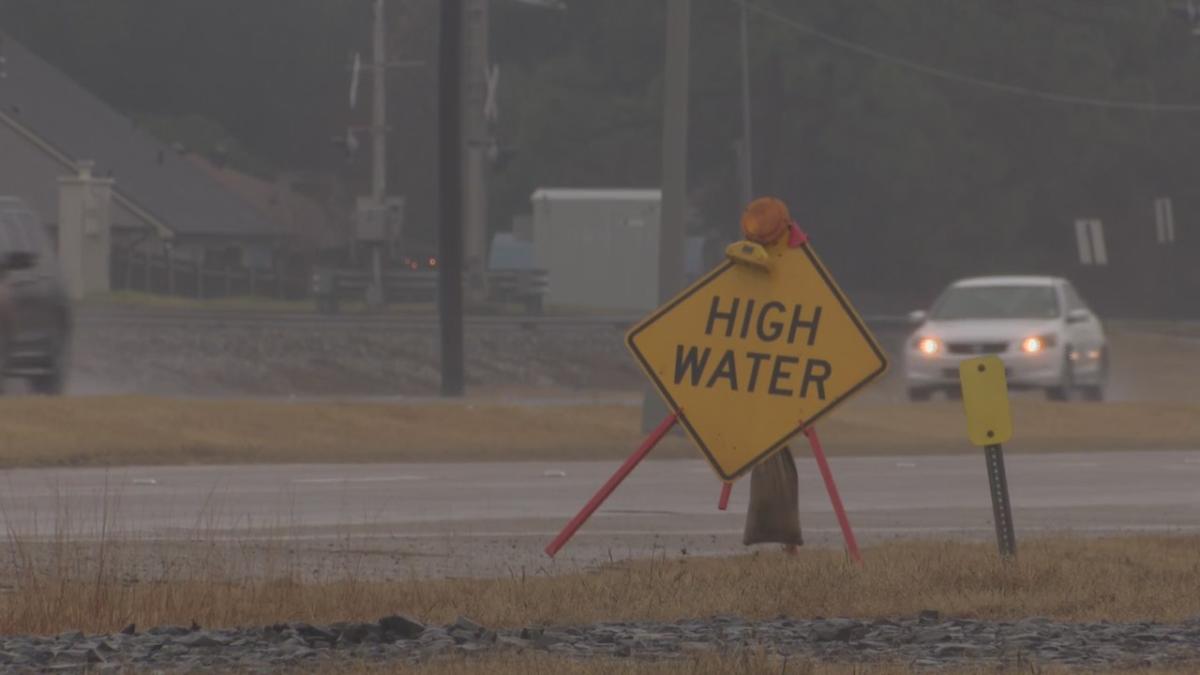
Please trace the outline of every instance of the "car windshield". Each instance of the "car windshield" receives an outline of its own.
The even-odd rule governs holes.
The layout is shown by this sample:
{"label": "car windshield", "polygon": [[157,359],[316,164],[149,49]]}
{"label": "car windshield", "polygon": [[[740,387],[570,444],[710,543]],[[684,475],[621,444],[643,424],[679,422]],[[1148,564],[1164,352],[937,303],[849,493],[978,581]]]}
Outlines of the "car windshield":
{"label": "car windshield", "polygon": [[931,315],[934,320],[1004,319],[1051,319],[1060,316],[1059,302],[1053,287],[1044,285],[1032,286],[974,286],[954,287],[945,292],[936,304]]}

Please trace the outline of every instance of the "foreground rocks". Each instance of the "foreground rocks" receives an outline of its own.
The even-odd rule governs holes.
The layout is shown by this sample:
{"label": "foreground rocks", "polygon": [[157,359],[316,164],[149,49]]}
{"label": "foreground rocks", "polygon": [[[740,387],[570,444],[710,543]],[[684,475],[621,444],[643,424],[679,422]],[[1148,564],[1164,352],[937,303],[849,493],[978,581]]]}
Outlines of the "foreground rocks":
{"label": "foreground rocks", "polygon": [[668,623],[626,622],[567,627],[491,630],[465,617],[447,626],[427,626],[409,617],[391,616],[374,623],[342,623],[325,626],[291,623],[256,628],[221,630],[168,626],[140,632],[132,625],[115,635],[89,636],[74,632],[52,637],[9,637],[0,639],[0,668],[6,672],[193,672],[222,669],[264,672],[302,668],[330,659],[414,663],[447,656],[468,656],[504,652],[547,652],[569,658],[633,658],[651,660],[689,659],[699,654],[762,650],[780,657],[842,662],[901,662],[932,670],[970,664],[1035,667],[1054,664],[1088,671],[1121,666],[1200,666],[1200,616],[1180,624],[1128,623],[1063,623],[1037,618],[1006,622],[946,619],[931,610],[914,617],[871,620],[838,619],[749,621],[730,616]]}

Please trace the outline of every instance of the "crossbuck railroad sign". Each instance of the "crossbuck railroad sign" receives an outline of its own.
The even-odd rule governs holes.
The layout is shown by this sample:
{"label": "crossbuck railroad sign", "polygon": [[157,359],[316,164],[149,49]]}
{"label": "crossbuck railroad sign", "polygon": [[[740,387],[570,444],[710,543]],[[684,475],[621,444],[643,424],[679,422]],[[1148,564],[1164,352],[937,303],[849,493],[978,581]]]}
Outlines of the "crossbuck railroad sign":
{"label": "crossbuck railroad sign", "polygon": [[[755,265],[726,261],[633,328],[626,341],[642,367],[721,478],[730,482],[785,445],[790,439],[885,372],[888,363],[881,348],[807,242],[794,248],[783,244],[765,248],[766,256]],[[757,246],[746,242],[747,253]]]}

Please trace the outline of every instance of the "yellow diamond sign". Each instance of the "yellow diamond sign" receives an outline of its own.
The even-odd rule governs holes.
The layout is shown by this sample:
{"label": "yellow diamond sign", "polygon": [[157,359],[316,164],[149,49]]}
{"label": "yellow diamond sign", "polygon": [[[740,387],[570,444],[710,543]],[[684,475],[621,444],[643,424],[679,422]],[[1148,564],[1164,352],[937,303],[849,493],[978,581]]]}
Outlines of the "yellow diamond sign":
{"label": "yellow diamond sign", "polygon": [[643,368],[723,481],[734,479],[783,446],[787,441],[885,372],[888,363],[881,348],[809,245],[790,248],[785,245],[751,251],[756,246],[746,243],[744,255],[730,247],[735,260],[726,261],[630,330],[626,341]]}

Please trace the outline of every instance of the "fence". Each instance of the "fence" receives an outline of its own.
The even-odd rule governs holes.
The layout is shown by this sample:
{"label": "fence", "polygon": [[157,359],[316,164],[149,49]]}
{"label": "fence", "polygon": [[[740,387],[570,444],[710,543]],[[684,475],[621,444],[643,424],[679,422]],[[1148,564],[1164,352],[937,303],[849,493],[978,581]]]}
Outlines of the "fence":
{"label": "fence", "polygon": [[110,274],[111,285],[114,290],[137,291],[153,294],[209,299],[243,296],[282,299],[302,299],[308,296],[307,278],[302,275],[287,275],[278,271],[242,267],[219,269],[205,268],[197,263],[168,256],[114,251],[111,259]]}

